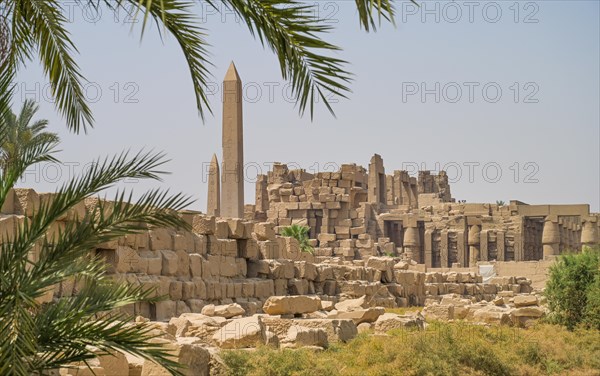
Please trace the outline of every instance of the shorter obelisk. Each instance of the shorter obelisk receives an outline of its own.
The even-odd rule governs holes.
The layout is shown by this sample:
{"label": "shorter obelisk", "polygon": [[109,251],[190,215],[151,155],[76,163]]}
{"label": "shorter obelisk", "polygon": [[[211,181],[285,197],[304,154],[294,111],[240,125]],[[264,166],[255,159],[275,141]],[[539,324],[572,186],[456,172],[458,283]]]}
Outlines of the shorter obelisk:
{"label": "shorter obelisk", "polygon": [[211,161],[209,166],[208,189],[207,214],[213,216],[220,216],[220,172],[219,163],[216,154],[214,154]]}

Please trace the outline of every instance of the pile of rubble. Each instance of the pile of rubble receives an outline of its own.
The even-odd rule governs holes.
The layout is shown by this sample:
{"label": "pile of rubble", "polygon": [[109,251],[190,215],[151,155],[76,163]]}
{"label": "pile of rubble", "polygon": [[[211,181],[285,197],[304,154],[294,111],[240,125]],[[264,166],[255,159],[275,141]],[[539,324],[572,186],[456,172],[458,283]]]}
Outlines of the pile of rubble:
{"label": "pile of rubble", "polygon": [[[366,296],[337,303],[322,301],[317,296],[271,296],[262,307],[264,314],[255,314],[245,317],[246,312],[239,304],[208,305],[203,308],[201,313],[185,313],[166,322],[150,322],[155,337],[152,341],[166,346],[171,352],[175,361],[187,367],[183,374],[198,376],[219,374],[219,370],[224,368],[219,353],[221,349],[231,349],[254,348],[261,345],[267,345],[279,348],[306,348],[323,349],[333,343],[346,342],[354,338],[360,331],[371,330],[378,334],[383,334],[392,329],[407,328],[424,328],[424,320],[419,314],[401,315],[385,312],[383,307],[371,307]],[[90,363],[91,369],[82,364],[70,369],[60,369],[60,375],[92,376],[92,371],[98,376],[167,376],[168,372],[160,366],[150,361],[127,354],[117,353],[115,357],[103,356]],[[137,317],[137,322],[149,322],[147,318]]]}
{"label": "pile of rubble", "polygon": [[547,309],[541,305],[542,299],[534,294],[516,294],[512,291],[500,291],[494,299],[490,301],[483,300],[475,303],[473,299],[468,299],[456,294],[449,294],[442,296],[440,300],[432,299],[428,299],[426,306],[422,312],[426,320],[440,320],[444,321],[459,320],[463,320],[480,323],[502,325],[513,325],[523,327],[528,327],[534,324],[537,320],[546,315]]}

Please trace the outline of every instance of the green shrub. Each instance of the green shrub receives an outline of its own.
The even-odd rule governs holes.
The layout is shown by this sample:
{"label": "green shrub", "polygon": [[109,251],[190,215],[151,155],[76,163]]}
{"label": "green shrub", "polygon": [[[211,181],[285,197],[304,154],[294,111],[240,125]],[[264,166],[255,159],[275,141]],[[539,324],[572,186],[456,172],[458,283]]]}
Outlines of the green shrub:
{"label": "green shrub", "polygon": [[600,247],[584,249],[580,254],[567,254],[560,257],[557,263],[550,268],[550,274],[545,291],[551,313],[548,319],[552,322],[564,325],[570,330],[581,324],[590,327],[598,327],[600,319]]}
{"label": "green shrub", "polygon": [[314,249],[309,243],[309,235],[310,227],[298,225],[292,225],[284,228],[281,233],[283,235],[281,236],[294,238],[299,241],[300,249],[303,252],[314,253]]}

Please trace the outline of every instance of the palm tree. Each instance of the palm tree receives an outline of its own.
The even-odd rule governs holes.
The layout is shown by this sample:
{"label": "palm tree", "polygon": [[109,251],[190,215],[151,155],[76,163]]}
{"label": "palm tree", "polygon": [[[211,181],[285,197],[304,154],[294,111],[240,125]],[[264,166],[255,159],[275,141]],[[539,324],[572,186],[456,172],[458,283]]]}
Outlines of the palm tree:
{"label": "palm tree", "polygon": [[[33,216],[23,218],[12,235],[0,233],[0,365],[0,375],[41,375],[52,369],[74,362],[84,362],[99,355],[121,351],[156,361],[176,375],[179,367],[168,357],[169,353],[157,343],[153,345],[151,327],[144,323],[135,323],[125,314],[115,314],[120,307],[143,301],[152,302],[154,291],[138,286],[116,283],[107,276],[104,261],[90,251],[98,244],[142,231],[148,226],[173,227],[188,227],[176,212],[190,204],[189,198],[180,194],[171,195],[166,191],[156,190],[148,192],[135,201],[122,190],[109,205],[101,199],[83,217],[61,224],[59,232],[48,231],[58,225],[57,221],[78,203],[127,178],[159,179],[165,159],[161,153],[141,152],[134,155],[127,153],[97,161],[93,167],[57,190],[52,200],[43,200]],[[0,206],[4,205],[10,190],[26,168],[36,163],[54,159],[56,140],[50,137],[19,145],[19,151],[0,175]],[[67,280],[75,280],[80,289],[76,296],[58,298],[48,301],[42,297],[56,285]],[[6,103],[9,84],[2,75],[0,79],[0,114],[9,114]],[[4,142],[11,137],[5,116],[0,116],[0,139]],[[27,257],[35,251],[35,261]]]}
{"label": "palm tree", "polygon": [[[349,90],[347,85],[352,76],[346,69],[347,62],[330,54],[339,51],[339,47],[325,41],[322,36],[332,31],[332,27],[317,19],[315,9],[319,4],[308,4],[299,0],[206,0],[207,4],[219,11],[226,7],[234,11],[246,24],[250,33],[277,56],[283,78],[289,80],[301,114],[309,107],[312,119],[314,103],[320,99],[333,114],[328,98],[331,94],[344,97]],[[68,128],[77,132],[93,124],[93,116],[84,96],[82,83],[84,79],[73,57],[77,50],[66,27],[68,22],[60,0],[2,0],[2,16],[9,25],[10,33],[9,63],[12,71],[16,70],[37,54],[50,83],[58,111],[65,117]],[[161,27],[162,33],[172,35],[180,46],[191,73],[199,115],[204,118],[206,110],[210,111],[205,90],[209,76],[208,46],[205,30],[199,26],[194,13],[197,2],[193,0],[78,0],[82,3],[97,7],[103,4],[116,11],[126,11],[143,18],[141,30],[142,36],[148,20],[153,20]],[[392,0],[355,0],[360,24],[367,31],[374,30],[382,20],[394,22],[395,9]]]}
{"label": "palm tree", "polygon": [[28,98],[24,103],[18,116],[12,112],[7,113],[4,120],[6,136],[0,146],[0,167],[5,171],[7,165],[19,159],[21,151],[26,149],[32,146],[45,144],[54,145],[58,144],[59,138],[57,134],[45,131],[49,121],[45,119],[35,121],[31,124],[33,118],[40,107],[34,101]]}
{"label": "palm tree", "polygon": [[298,225],[292,225],[284,228],[281,233],[283,235],[281,236],[294,238],[299,241],[300,249],[303,252],[314,253],[314,249],[309,243],[309,235],[310,227]]}

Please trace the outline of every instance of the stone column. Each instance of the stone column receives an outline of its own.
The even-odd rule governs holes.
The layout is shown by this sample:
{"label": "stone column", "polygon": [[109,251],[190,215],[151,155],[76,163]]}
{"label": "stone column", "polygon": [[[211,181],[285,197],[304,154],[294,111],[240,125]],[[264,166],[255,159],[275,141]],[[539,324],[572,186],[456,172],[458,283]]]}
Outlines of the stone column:
{"label": "stone column", "polygon": [[220,216],[220,174],[219,163],[216,154],[214,154],[210,163],[209,168],[208,188],[207,209],[207,214],[211,216]]}
{"label": "stone column", "polygon": [[479,260],[480,262],[480,227],[477,225],[472,225],[469,230],[468,236],[469,256],[470,254],[469,261],[469,267],[474,267]]}
{"label": "stone column", "polygon": [[504,261],[506,260],[505,251],[505,232],[503,231],[498,231],[496,235],[497,259],[497,261]]}
{"label": "stone column", "polygon": [[413,260],[420,263],[419,256],[419,252],[420,244],[418,228],[416,227],[408,227],[405,229],[403,241],[405,256],[408,259]]}
{"label": "stone column", "polygon": [[600,240],[599,237],[598,228],[597,217],[588,217],[583,220],[581,235],[581,242],[582,246],[586,246],[590,247],[599,244]]}
{"label": "stone column", "polygon": [[489,241],[488,236],[488,230],[483,230],[481,231],[480,232],[480,260],[483,261],[489,261],[488,242]]}
{"label": "stone column", "polygon": [[543,251],[544,259],[548,256],[559,255],[560,231],[557,218],[546,217],[545,221],[542,235]]}
{"label": "stone column", "polygon": [[226,74],[223,84],[223,121],[222,132],[223,160],[221,206],[221,215],[224,217],[243,218],[244,214],[244,179],[243,172],[244,168],[243,153],[243,123],[242,100],[242,83],[235,66],[232,62]]}
{"label": "stone column", "polygon": [[426,267],[433,267],[433,237],[434,231],[432,230],[427,230],[425,231],[424,242],[425,242],[424,247],[424,254],[425,258],[424,263]]}
{"label": "stone column", "polygon": [[445,268],[449,266],[449,262],[448,237],[448,231],[446,230],[442,230],[440,234],[440,257],[441,267]]}

